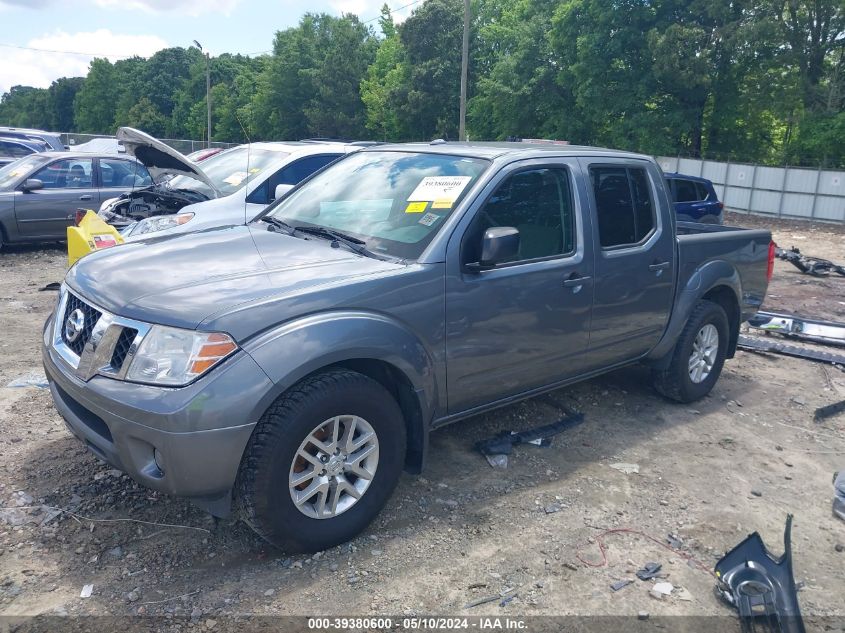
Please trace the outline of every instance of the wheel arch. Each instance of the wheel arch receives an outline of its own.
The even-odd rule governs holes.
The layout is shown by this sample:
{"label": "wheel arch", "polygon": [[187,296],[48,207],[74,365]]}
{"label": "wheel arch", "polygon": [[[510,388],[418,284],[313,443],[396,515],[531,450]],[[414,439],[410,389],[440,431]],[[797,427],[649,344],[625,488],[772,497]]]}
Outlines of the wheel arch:
{"label": "wheel arch", "polygon": [[354,312],[315,315],[284,326],[244,347],[271,379],[273,386],[251,412],[251,419],[258,420],[276,399],[292,387],[308,377],[336,368],[345,368],[365,375],[382,385],[397,401],[403,414],[407,437],[405,470],[415,473],[420,472],[424,464],[428,443],[428,433],[437,402],[437,383],[432,355],[416,335],[400,323],[384,315]]}
{"label": "wheel arch", "polygon": [[733,265],[723,260],[711,260],[696,270],[676,293],[674,308],[662,339],[646,358],[646,362],[657,368],[665,368],[669,364],[674,346],[697,303],[703,299],[714,301],[724,309],[728,317],[731,332],[727,358],[732,358],[735,352],[741,318],[740,314],[741,280],[739,273]]}
{"label": "wheel arch", "polygon": [[726,352],[726,358],[733,358],[736,351],[741,320],[739,302],[734,290],[726,285],[717,285],[706,292],[702,297],[703,300],[707,300],[717,304],[724,310],[728,318],[729,330],[729,337],[728,346]]}

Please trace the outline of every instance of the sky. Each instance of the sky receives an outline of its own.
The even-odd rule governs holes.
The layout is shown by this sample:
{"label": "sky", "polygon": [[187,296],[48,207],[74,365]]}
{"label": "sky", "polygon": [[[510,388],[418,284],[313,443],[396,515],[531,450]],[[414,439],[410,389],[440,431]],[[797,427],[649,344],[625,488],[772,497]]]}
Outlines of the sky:
{"label": "sky", "polygon": [[[214,56],[226,52],[252,55],[270,51],[275,32],[296,24],[306,11],[334,14],[353,13],[374,26],[384,0],[0,0],[0,95],[14,85],[46,86],[59,77],[85,76],[92,57],[107,57],[113,61],[134,55],[146,57],[163,48],[171,46],[190,46],[195,39]],[[395,11],[394,16],[398,23],[413,10],[414,6]],[[413,0],[387,0],[388,6],[397,10]]]}

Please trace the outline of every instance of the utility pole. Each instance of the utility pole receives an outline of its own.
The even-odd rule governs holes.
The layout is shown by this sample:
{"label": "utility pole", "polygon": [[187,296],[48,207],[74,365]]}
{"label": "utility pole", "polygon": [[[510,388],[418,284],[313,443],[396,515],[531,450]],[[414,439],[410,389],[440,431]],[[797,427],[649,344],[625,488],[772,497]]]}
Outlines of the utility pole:
{"label": "utility pole", "polygon": [[204,53],[206,62],[206,90],[207,112],[207,146],[211,148],[211,136],[212,132],[211,115],[210,84],[210,56],[208,52],[204,52],[202,45],[196,40],[193,41],[200,51]]}
{"label": "utility pole", "polygon": [[464,14],[463,35],[460,94],[459,131],[459,140],[466,141],[466,110],[468,67],[469,41],[470,11],[470,0],[464,0]]}

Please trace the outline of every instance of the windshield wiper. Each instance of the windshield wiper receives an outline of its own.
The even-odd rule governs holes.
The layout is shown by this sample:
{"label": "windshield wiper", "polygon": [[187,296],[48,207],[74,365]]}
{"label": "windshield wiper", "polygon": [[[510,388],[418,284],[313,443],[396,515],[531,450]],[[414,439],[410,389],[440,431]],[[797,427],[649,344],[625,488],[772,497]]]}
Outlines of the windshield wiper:
{"label": "windshield wiper", "polygon": [[273,227],[280,229],[284,232],[289,235],[293,235],[296,230],[295,228],[283,221],[277,218],[268,215],[259,219],[269,224]]}
{"label": "windshield wiper", "polygon": [[374,252],[365,247],[366,242],[356,237],[335,230],[317,226],[298,226],[295,230],[300,232],[325,238],[335,243],[342,243],[348,247],[352,251],[365,256],[384,261],[392,259],[385,256]]}

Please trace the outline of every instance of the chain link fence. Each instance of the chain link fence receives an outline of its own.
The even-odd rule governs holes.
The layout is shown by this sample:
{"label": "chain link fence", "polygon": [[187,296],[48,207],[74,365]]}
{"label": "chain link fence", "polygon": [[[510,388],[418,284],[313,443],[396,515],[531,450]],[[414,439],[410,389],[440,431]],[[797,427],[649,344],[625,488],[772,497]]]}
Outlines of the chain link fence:
{"label": "chain link fence", "polygon": [[[236,145],[231,143],[217,142],[212,141],[210,145],[205,141],[199,140],[177,139],[158,139],[169,146],[186,155],[198,150],[204,149],[208,147],[213,147],[228,148]],[[97,139],[115,139],[115,136],[105,135],[86,134],[70,133],[59,133],[63,143],[73,149],[73,147]]]}

